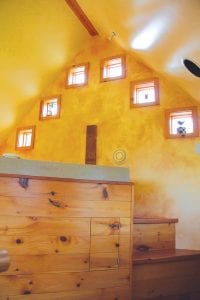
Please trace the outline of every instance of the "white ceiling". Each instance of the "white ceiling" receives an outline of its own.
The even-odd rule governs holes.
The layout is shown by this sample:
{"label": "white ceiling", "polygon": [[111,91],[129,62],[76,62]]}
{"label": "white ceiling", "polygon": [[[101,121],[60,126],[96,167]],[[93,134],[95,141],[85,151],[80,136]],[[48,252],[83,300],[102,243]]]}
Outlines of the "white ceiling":
{"label": "white ceiling", "polygon": [[115,39],[120,45],[133,53],[137,54],[145,63],[153,69],[161,73],[170,77],[194,98],[200,101],[200,78],[194,76],[183,66],[182,59],[188,58],[194,61],[200,66],[200,0],[107,0],[95,1],[95,6],[93,0],[79,0],[80,5],[102,36],[110,36],[113,30],[116,34]]}

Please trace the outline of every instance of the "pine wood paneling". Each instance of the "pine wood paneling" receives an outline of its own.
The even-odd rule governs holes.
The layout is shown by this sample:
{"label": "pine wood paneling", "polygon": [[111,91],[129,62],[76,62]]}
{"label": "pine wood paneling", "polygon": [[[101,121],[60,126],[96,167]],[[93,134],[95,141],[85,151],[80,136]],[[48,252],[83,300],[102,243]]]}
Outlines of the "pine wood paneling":
{"label": "pine wood paneling", "polygon": [[118,253],[119,241],[119,236],[117,235],[110,235],[106,236],[92,236],[91,239],[91,251],[92,253],[107,252],[112,251],[112,253]]}
{"label": "pine wood paneling", "polygon": [[0,215],[23,216],[27,216],[29,215],[37,217],[51,217],[49,216],[57,217],[58,215],[61,217],[111,217],[120,216],[125,217],[129,217],[130,213],[130,203],[122,201],[95,201],[97,200],[92,201],[84,200],[86,201],[72,200],[65,200],[65,198],[51,197],[40,196],[36,197],[24,197],[16,196],[10,197],[0,196]]}
{"label": "pine wood paneling", "polygon": [[200,283],[200,259],[197,258],[197,260],[191,260],[172,262],[165,262],[150,264],[134,265],[133,299],[141,300],[148,299],[159,299],[162,295],[162,299],[195,299],[195,295],[200,293],[199,281]]}
{"label": "pine wood paneling", "polygon": [[119,257],[118,252],[101,252],[99,253],[91,253],[90,258],[90,269],[93,270],[99,270],[114,269],[118,268],[119,264]]}
{"label": "pine wood paneling", "polygon": [[0,216],[0,235],[25,235],[25,236],[34,234],[34,235],[38,234],[43,235],[55,235],[59,234],[61,236],[66,235],[70,235],[89,236],[90,232],[90,218],[74,218],[42,217],[35,217],[29,216],[25,217],[13,216]]}
{"label": "pine wood paneling", "polygon": [[[58,253],[62,254],[71,253],[88,253],[90,244],[90,237],[69,236],[50,236],[40,235],[26,236],[19,235],[15,236],[0,236],[0,244],[2,248],[7,249],[10,255],[28,255],[28,254],[32,255],[51,254]],[[63,237],[63,241],[62,242],[61,237]]]}
{"label": "pine wood paneling", "polygon": [[[131,299],[129,291],[126,287],[115,287],[113,288],[99,289],[87,291],[78,291],[60,292],[56,293],[36,294],[29,294],[23,295],[9,296],[9,300],[108,300],[112,299],[125,300],[129,300]],[[7,296],[0,296],[0,300],[8,300]]]}
{"label": "pine wood paneling", "polygon": [[25,187],[20,186],[18,178],[0,177],[0,247],[7,249],[11,257],[11,265],[7,272],[0,274],[0,300],[23,300],[24,298],[32,300],[52,299],[89,300],[107,300],[114,299],[125,300],[130,299],[132,282],[131,277],[131,267],[132,263],[130,250],[132,197],[130,184],[101,184],[89,182],[76,182],[29,178]]}
{"label": "pine wood paneling", "polygon": [[138,250],[141,248],[140,247],[144,246],[150,250],[152,250],[174,249],[175,247],[175,224],[171,223],[173,224],[135,224],[133,228],[134,242],[134,250]]}
{"label": "pine wood paneling", "polygon": [[87,200],[95,200],[126,201],[130,202],[131,184],[104,184],[100,183],[80,182],[75,182],[50,180],[46,180],[34,179],[30,178],[28,181],[28,188],[26,189],[22,188],[19,184],[19,178],[0,177],[0,195],[13,196],[29,197],[38,196],[47,196],[51,198],[51,196],[64,196],[65,200],[72,200],[74,199],[78,201]]}
{"label": "pine wood paneling", "polygon": [[120,218],[116,217],[114,218],[92,218],[91,233],[93,235],[118,235],[120,231],[121,224],[120,222]]}
{"label": "pine wood paneling", "polygon": [[129,269],[121,269],[119,270],[93,271],[91,272],[74,272],[50,273],[27,275],[20,275],[16,276],[10,275],[0,277],[0,287],[1,295],[7,295],[8,293],[11,295],[16,295],[28,293],[44,293],[63,292],[80,290],[86,291],[92,288],[93,289],[113,287],[124,286],[129,286]]}
{"label": "pine wood paneling", "polygon": [[39,273],[61,272],[66,272],[66,270],[70,272],[75,271],[89,271],[89,253],[68,253],[66,254],[61,254],[59,255],[55,254],[41,255],[32,255],[28,254],[24,255],[15,255],[11,256],[11,264],[8,271],[0,274],[0,276],[9,275],[16,275],[33,274],[38,273],[38,266],[39,266]]}

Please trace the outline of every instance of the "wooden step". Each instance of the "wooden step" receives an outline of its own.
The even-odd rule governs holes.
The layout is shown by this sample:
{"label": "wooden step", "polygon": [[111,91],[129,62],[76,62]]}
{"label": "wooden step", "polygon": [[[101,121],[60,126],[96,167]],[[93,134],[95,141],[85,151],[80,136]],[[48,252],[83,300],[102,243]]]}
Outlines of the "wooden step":
{"label": "wooden step", "polygon": [[168,223],[166,224],[173,223],[178,223],[178,219],[176,218],[167,218],[151,217],[144,217],[134,216],[133,223],[136,224],[164,224]]}
{"label": "wooden step", "polygon": [[182,261],[189,260],[199,260],[200,258],[200,251],[196,250],[174,249],[176,250],[169,251],[163,250],[165,251],[150,251],[147,253],[134,253],[133,262],[134,265],[147,264],[149,264],[161,262]]}
{"label": "wooden step", "polygon": [[200,251],[185,250],[179,249],[172,251],[159,251],[150,252],[147,254],[135,254],[133,260],[133,300],[156,300],[160,299],[167,300],[199,300],[200,292]]}
{"label": "wooden step", "polygon": [[133,224],[134,222],[133,231],[134,251],[139,252],[143,252],[165,250],[175,250],[175,225],[178,221],[178,219],[170,218],[166,218],[134,217]]}

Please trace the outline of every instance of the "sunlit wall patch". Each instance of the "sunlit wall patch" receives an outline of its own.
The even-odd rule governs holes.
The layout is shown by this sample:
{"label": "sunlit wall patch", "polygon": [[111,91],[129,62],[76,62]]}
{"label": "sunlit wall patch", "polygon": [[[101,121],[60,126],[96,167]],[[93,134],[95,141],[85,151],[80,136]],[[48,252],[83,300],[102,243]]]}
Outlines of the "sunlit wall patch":
{"label": "sunlit wall patch", "polygon": [[183,63],[187,70],[195,76],[198,77],[200,77],[200,68],[197,64],[197,63],[189,59],[183,59]]}

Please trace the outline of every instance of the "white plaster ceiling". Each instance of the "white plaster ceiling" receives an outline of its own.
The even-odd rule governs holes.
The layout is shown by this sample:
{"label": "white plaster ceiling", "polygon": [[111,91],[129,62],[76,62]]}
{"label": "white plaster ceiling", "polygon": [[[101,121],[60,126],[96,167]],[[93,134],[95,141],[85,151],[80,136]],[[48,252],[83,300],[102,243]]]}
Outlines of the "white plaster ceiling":
{"label": "white plaster ceiling", "polygon": [[103,0],[99,1],[89,0],[79,0],[79,3],[100,34],[109,37],[114,31],[116,34],[115,39],[120,45],[138,56],[144,62],[153,69],[171,78],[177,84],[178,84],[194,98],[200,101],[200,78],[194,76],[183,66],[182,59],[188,58],[194,61],[200,66],[200,0]]}

